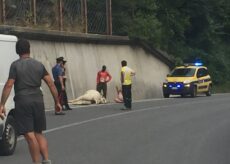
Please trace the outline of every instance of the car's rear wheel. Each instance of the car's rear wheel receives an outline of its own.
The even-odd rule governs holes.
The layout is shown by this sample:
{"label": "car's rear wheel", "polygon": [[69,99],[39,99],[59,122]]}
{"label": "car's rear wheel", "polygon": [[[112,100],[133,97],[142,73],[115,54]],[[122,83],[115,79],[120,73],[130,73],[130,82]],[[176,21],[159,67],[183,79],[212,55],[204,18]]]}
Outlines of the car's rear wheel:
{"label": "car's rear wheel", "polygon": [[166,93],[163,94],[164,98],[169,98],[170,95],[168,94],[164,94]]}
{"label": "car's rear wheel", "polygon": [[2,138],[0,141],[0,154],[3,155],[12,155],[14,152],[17,142],[17,134],[15,125],[15,121],[13,117],[9,115],[6,121],[5,128],[3,133]]}
{"label": "car's rear wheel", "polygon": [[209,84],[208,90],[205,94],[207,95],[205,96],[211,96],[211,92],[212,88]]}
{"label": "car's rear wheel", "polygon": [[191,94],[191,98],[192,96],[193,98],[197,96],[197,87],[195,86],[193,86]]}

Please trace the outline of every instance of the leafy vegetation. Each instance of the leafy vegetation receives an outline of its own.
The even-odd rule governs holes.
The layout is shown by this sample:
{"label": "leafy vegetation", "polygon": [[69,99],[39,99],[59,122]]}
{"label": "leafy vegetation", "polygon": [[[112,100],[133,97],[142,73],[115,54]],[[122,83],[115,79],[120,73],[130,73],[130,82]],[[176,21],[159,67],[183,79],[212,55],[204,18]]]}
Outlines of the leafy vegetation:
{"label": "leafy vegetation", "polygon": [[[230,4],[230,0],[142,0],[112,0],[113,30],[113,35],[127,35],[132,39],[139,39],[143,40],[151,46],[158,48],[172,55],[175,60],[176,65],[182,64],[186,60],[193,60],[199,57],[209,69],[209,71],[212,76],[215,85],[218,91],[225,91],[230,91]],[[16,25],[27,26],[33,24],[31,2],[30,0],[8,0],[6,3],[6,23]],[[36,27],[43,26],[47,29],[59,29],[58,16],[59,16],[58,3],[60,1],[53,0],[36,0],[37,12],[36,18],[37,22]],[[88,31],[94,33],[104,33],[106,30],[106,0],[87,0],[88,12]],[[62,0],[63,4],[62,8],[64,23],[64,30],[71,31],[81,31],[83,25],[77,25],[82,23],[81,11],[81,0]]]}
{"label": "leafy vegetation", "polygon": [[199,58],[203,60],[204,64],[208,66],[210,73],[213,78],[214,84],[219,88],[218,86],[224,86],[230,89],[228,81],[230,81],[230,0],[173,0],[175,1],[167,0],[117,0],[112,2],[113,4],[113,18],[114,32],[115,34],[128,35],[132,38],[139,38],[145,40],[150,45],[161,49],[174,57],[176,64],[182,64],[184,60],[189,60]]}

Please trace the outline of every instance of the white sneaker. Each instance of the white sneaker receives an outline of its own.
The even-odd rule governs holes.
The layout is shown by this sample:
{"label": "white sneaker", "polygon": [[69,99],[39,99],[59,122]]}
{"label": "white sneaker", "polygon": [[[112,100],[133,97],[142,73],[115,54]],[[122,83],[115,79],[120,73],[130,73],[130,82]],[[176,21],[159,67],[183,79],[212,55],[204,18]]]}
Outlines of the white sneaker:
{"label": "white sneaker", "polygon": [[42,164],[51,164],[51,160],[44,160],[43,162],[42,160]]}

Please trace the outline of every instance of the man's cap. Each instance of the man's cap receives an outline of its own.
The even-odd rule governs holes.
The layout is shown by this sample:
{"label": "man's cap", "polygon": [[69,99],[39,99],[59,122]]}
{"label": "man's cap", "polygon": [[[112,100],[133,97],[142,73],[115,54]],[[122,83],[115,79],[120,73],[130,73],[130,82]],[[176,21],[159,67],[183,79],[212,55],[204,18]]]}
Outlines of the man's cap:
{"label": "man's cap", "polygon": [[56,58],[56,61],[64,61],[64,58],[63,57],[60,57]]}

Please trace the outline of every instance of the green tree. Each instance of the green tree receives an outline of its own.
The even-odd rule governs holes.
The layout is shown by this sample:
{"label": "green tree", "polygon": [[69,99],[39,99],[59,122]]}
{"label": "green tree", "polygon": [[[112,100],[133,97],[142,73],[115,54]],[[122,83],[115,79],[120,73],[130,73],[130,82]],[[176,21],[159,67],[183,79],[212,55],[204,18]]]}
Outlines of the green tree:
{"label": "green tree", "polygon": [[215,84],[220,84],[230,79],[230,45],[230,0],[218,0],[220,1],[212,0],[164,0],[117,0],[113,2],[113,15],[114,31],[116,34],[129,35],[131,39],[134,38],[138,38],[146,41],[151,45],[159,48],[173,55],[176,63],[188,59],[201,58],[208,67],[213,77]]}

